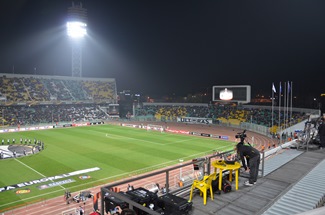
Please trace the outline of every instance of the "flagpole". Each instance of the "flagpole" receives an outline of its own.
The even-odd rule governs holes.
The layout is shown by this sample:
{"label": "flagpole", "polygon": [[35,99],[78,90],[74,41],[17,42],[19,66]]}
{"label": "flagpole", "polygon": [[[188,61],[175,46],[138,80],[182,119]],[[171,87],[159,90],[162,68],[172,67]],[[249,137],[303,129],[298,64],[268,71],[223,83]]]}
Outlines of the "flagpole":
{"label": "flagpole", "polygon": [[271,97],[272,101],[272,124],[271,129],[273,129],[273,119],[274,121],[273,117],[274,113],[273,114],[274,106],[274,83],[272,83],[272,99]]}
{"label": "flagpole", "polygon": [[292,92],[293,87],[293,83],[291,80],[291,89],[290,87],[291,93],[291,102],[290,115],[290,123],[291,125],[292,113],[292,108],[293,94],[293,90]]}
{"label": "flagpole", "polygon": [[285,125],[284,127],[286,130],[287,126],[287,118],[286,114],[287,100],[287,82],[285,82],[285,84],[284,88],[285,86],[284,91],[284,125]]}
{"label": "flagpole", "polygon": [[288,80],[287,88],[288,86],[287,93],[287,107],[286,111],[287,121],[287,127],[291,126],[289,124],[289,103],[290,99],[289,101],[290,97],[290,83]]}
{"label": "flagpole", "polygon": [[281,139],[282,135],[281,134],[282,132],[281,129],[282,131],[281,126],[281,116],[280,118],[281,114],[281,95],[282,91],[281,87],[281,83],[280,81],[279,88],[279,118],[278,122],[279,136],[280,143],[278,144],[281,144]]}
{"label": "flagpole", "polygon": [[284,82],[284,91],[283,106],[283,117],[284,129],[287,127],[286,122],[286,108],[287,104],[286,106],[287,98],[287,82]]}

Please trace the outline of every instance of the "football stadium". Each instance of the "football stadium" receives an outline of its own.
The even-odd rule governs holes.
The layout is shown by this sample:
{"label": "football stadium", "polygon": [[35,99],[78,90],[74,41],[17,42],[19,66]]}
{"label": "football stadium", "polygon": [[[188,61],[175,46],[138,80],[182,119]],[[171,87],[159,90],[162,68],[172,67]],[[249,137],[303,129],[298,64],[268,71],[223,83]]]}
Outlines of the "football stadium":
{"label": "football stadium", "polygon": [[[119,49],[131,45],[111,46],[110,53],[104,47],[105,42],[95,41],[95,32],[87,32],[88,20],[87,11],[82,4],[72,3],[68,10],[65,28],[71,60],[71,70],[65,75],[42,73],[42,68],[34,65],[31,74],[17,74],[19,66],[12,65],[12,69],[0,71],[0,215],[101,215],[133,214],[140,215],[239,215],[285,215],[298,214],[302,215],[325,214],[325,144],[325,125],[320,100],[315,97],[308,108],[296,104],[299,99],[294,94],[293,81],[268,82],[271,97],[253,95],[254,85],[244,83],[248,79],[227,76],[223,71],[216,77],[216,84],[194,93],[189,91],[187,96],[176,97],[177,92],[157,98],[120,87],[113,72],[99,75],[85,70],[90,69],[106,71],[110,69],[95,63],[85,68],[83,60],[113,61],[120,66],[116,71],[121,72],[120,79],[129,78],[127,87],[136,85],[139,89],[144,85],[152,85],[160,91],[160,86],[168,88],[171,80],[153,72],[139,77],[134,74],[123,73],[133,61],[142,60],[158,69],[154,59],[163,56],[153,54],[151,59],[141,58],[140,54],[133,59],[113,53],[114,48]],[[181,88],[188,79],[190,88],[202,78],[197,70],[194,75],[188,73],[173,77]],[[45,32],[53,46],[44,46],[39,50],[54,49],[57,41],[62,39],[62,28]],[[175,64],[171,71],[179,66],[177,61],[192,61],[184,58],[171,59],[167,64]],[[67,62],[63,54],[53,56],[46,60]],[[92,56],[92,52],[86,49],[86,43],[91,43],[90,47],[98,49],[101,54]],[[147,76],[156,76],[156,85],[141,79]],[[53,8],[42,5],[49,10],[41,10],[41,14],[49,15],[56,4],[51,3]],[[37,62],[41,65],[45,58],[38,55]],[[127,36],[129,28],[120,31]],[[163,32],[152,33],[152,39]],[[46,42],[36,41],[38,37],[33,37],[35,44]],[[132,17],[124,20],[137,22]],[[142,29],[133,28],[135,34]],[[31,47],[27,55],[34,53]],[[222,75],[230,80],[222,81]],[[123,57],[131,61],[122,62]],[[257,85],[261,86],[262,81],[258,80]],[[24,61],[18,57],[14,61]],[[230,84],[219,84],[226,81]],[[139,49],[135,48],[138,55]]]}
{"label": "football stadium", "polygon": [[[260,168],[260,177],[265,176],[267,163],[284,154],[295,150],[299,155],[306,150],[317,151],[319,146],[316,129],[320,120],[318,110],[296,109],[292,112],[291,122],[287,125],[281,120],[282,135],[279,136],[278,118],[274,117],[273,127],[268,127],[272,118],[272,112],[267,107],[263,110],[258,107],[220,103],[211,105],[196,103],[136,103],[129,117],[120,118],[115,79],[95,79],[89,78],[2,74],[0,78],[2,95],[1,118],[1,166],[2,172],[0,193],[1,201],[0,209],[5,214],[26,214],[26,210],[31,211],[45,210],[41,214],[68,214],[81,204],[87,213],[96,209],[106,213],[110,211],[110,203],[105,202],[105,196],[128,192],[130,186],[136,190],[141,188],[160,197],[169,194],[188,200],[189,190],[195,180],[203,180],[204,175],[214,172],[213,162],[220,160],[234,160],[234,147],[242,136],[263,154],[263,168]],[[203,205],[202,198],[194,192],[193,204],[187,204],[186,213],[199,214]],[[229,183],[233,190],[219,196],[215,191],[215,201],[241,191],[241,183],[237,192],[233,181]],[[206,197],[207,205],[211,204],[210,196]],[[239,178],[239,183],[245,175],[244,171]],[[254,116],[253,122],[249,120]],[[148,213],[139,209],[142,213]],[[123,205],[114,201],[118,205]]]}

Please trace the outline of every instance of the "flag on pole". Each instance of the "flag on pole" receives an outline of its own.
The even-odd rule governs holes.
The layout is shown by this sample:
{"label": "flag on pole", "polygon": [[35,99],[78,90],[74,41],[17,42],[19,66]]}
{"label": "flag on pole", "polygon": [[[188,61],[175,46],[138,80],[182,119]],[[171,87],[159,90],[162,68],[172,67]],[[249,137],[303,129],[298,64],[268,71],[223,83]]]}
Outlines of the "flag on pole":
{"label": "flag on pole", "polygon": [[287,114],[286,112],[287,118],[287,123],[290,124],[289,113],[289,103],[290,99],[289,101],[290,97],[290,83],[288,80],[288,89],[287,96],[288,94],[287,99]]}
{"label": "flag on pole", "polygon": [[274,83],[272,83],[272,89],[274,93],[276,93],[276,89],[274,85]]}
{"label": "flag on pole", "polygon": [[281,83],[280,81],[279,88],[279,109],[278,114],[279,112],[278,119],[278,127],[277,134],[278,132],[280,142],[278,143],[281,143],[281,139],[282,137],[281,132],[282,134],[281,123],[281,96],[282,90]]}
{"label": "flag on pole", "polygon": [[273,112],[274,108],[274,93],[276,93],[276,89],[274,85],[274,83],[272,83],[272,123],[271,127],[273,130],[274,115],[273,117],[274,114],[274,110]]}

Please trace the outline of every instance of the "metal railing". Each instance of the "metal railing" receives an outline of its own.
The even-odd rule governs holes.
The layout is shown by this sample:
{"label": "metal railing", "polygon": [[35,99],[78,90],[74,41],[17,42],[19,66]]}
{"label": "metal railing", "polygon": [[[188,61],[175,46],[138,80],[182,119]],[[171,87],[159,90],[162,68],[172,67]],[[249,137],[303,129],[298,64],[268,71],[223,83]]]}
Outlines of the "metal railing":
{"label": "metal railing", "polygon": [[[124,195],[118,192],[113,188],[120,187],[126,187],[133,183],[142,184],[138,181],[144,180],[149,181],[154,177],[160,177],[160,179],[164,178],[165,186],[164,193],[156,194],[163,195],[168,193],[177,195],[187,191],[191,186],[195,177],[188,179],[191,183],[186,183],[186,176],[181,177],[180,175],[180,180],[183,182],[181,186],[175,186],[172,175],[176,173],[181,173],[182,168],[193,168],[194,164],[200,166],[200,171],[202,178],[205,174],[209,175],[213,169],[211,167],[211,162],[217,159],[221,159],[227,155],[233,153],[233,151],[228,151],[221,153],[216,153],[206,157],[190,161],[161,170],[139,176],[134,178],[130,178],[101,187],[101,214],[107,213],[104,211],[105,207],[105,202],[104,200],[105,196],[112,196],[118,199],[127,203],[128,203],[130,209],[137,208],[149,214],[154,215],[160,215],[155,211],[154,211],[149,208],[139,204],[133,201]],[[260,176],[263,177],[264,175],[264,153],[262,153],[260,169],[258,170],[261,172]]]}

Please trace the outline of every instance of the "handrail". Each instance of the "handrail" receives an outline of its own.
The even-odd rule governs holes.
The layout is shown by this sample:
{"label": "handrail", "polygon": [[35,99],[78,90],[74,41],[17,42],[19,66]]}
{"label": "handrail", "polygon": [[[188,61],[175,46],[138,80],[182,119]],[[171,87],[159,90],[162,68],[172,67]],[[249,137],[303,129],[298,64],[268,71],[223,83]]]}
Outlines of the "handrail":
{"label": "handrail", "polygon": [[[118,187],[122,185],[129,184],[133,182],[137,181],[161,174],[165,174],[166,190],[165,194],[172,193],[170,194],[177,193],[189,188],[192,185],[185,185],[174,190],[170,190],[169,176],[171,171],[175,170],[191,165],[197,164],[203,161],[206,166],[202,169],[204,173],[209,175],[211,171],[211,165],[212,159],[217,158],[215,157],[220,157],[226,154],[233,153],[233,150],[220,153],[214,154],[201,159],[195,161],[191,161],[178,165],[161,170],[156,171],[151,173],[144,174],[134,178],[131,178],[113,183],[110,184],[101,188],[101,199],[102,197],[101,206],[101,214],[104,214],[104,209],[105,207],[103,198],[108,194],[125,202],[129,204],[129,208],[135,207],[140,209],[152,215],[157,215],[160,214],[147,208],[135,202],[120,194],[113,191],[113,187]],[[258,171],[262,171],[262,176],[263,178],[264,162],[263,162],[262,167],[263,168]],[[265,156],[262,156],[263,161]]]}

